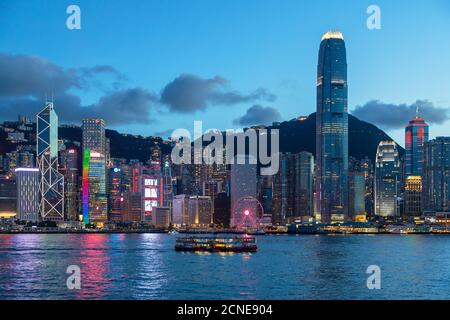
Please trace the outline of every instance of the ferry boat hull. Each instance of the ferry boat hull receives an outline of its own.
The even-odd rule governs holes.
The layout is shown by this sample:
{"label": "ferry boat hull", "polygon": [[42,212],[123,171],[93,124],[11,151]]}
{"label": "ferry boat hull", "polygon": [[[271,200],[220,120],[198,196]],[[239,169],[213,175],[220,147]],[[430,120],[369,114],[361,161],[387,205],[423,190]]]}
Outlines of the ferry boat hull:
{"label": "ferry boat hull", "polygon": [[197,252],[234,252],[238,253],[249,252],[257,252],[256,238],[254,236],[246,235],[240,236],[215,236],[211,237],[207,236],[199,236],[181,237],[176,240],[175,249],[176,251]]}

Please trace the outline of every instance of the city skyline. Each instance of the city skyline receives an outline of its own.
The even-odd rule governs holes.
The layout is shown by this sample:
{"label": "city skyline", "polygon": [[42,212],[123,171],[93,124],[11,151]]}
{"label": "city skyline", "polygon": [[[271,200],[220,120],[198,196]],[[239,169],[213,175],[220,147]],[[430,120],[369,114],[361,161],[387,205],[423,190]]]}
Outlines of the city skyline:
{"label": "city skyline", "polygon": [[[353,1],[243,0],[144,0],[48,1],[7,0],[0,3],[0,223],[0,299],[153,300],[175,299],[177,316],[203,318],[279,314],[280,299],[384,299],[448,299],[450,264],[450,99],[449,58],[450,3],[440,0]],[[204,300],[195,307],[195,299],[230,300],[210,307]]]}
{"label": "city skyline", "polygon": [[[274,225],[279,226],[314,222],[326,225],[374,221],[381,218],[407,219],[423,217],[425,208],[433,211],[447,206],[447,172],[444,165],[433,170],[433,161],[442,161],[444,150],[437,154],[428,142],[428,126],[416,109],[416,116],[405,125],[406,154],[401,158],[394,141],[379,140],[373,164],[370,159],[371,155],[360,158],[349,157],[347,98],[348,94],[346,47],[343,34],[337,31],[327,31],[322,36],[318,52],[317,79],[316,152],[315,157],[304,150],[299,153],[282,152],[277,160],[276,171],[265,177],[259,164],[243,145],[237,147],[236,160],[229,166],[214,162],[192,162],[198,152],[195,148],[188,161],[179,163],[173,159],[173,151],[180,141],[166,141],[172,149],[163,152],[160,145],[155,144],[148,149],[145,163],[135,159],[111,157],[111,141],[106,135],[104,118],[82,118],[81,141],[63,140],[58,137],[58,115],[51,101],[36,116],[36,125],[25,117],[19,117],[18,121],[4,123],[1,130],[7,133],[7,140],[17,145],[15,152],[1,155],[2,180],[13,180],[17,175],[17,217],[37,217],[30,221],[70,221],[82,223],[85,227],[104,228],[109,223],[144,223],[150,226],[173,226],[173,220],[184,221],[184,210],[188,209],[188,226],[207,227],[229,215],[229,220],[222,225],[240,228]],[[220,219],[214,218],[215,200],[223,192],[219,203]],[[35,170],[39,173],[39,184],[29,176],[22,173]],[[31,206],[40,212],[27,212],[26,201],[41,202]],[[215,150],[224,157],[228,146]],[[250,130],[244,133],[256,132],[258,136],[266,133]],[[183,206],[172,206],[180,199]],[[308,119],[300,117],[295,122],[302,122]],[[36,198],[34,186],[40,190]],[[223,209],[228,207],[230,212],[224,214]],[[36,130],[36,135],[27,133],[32,130]],[[11,214],[3,210],[3,216]],[[37,154],[34,162],[33,149]],[[183,212],[174,213],[173,208]]]}
{"label": "city skyline", "polygon": [[[21,87],[22,91],[11,92],[9,85],[3,89],[0,107],[9,110],[13,101],[17,109],[36,106],[54,91],[54,102],[62,107],[60,121],[64,123],[83,118],[80,112],[94,111],[94,116],[106,118],[107,127],[128,133],[138,133],[146,136],[158,134],[165,136],[174,128],[190,128],[193,120],[201,118],[207,127],[225,128],[247,126],[248,121],[267,122],[290,119],[300,115],[308,115],[314,111],[314,62],[315,39],[327,29],[339,29],[352,41],[348,49],[348,58],[353,67],[348,77],[353,89],[349,97],[349,110],[356,116],[382,127],[402,146],[403,142],[402,117],[412,117],[417,99],[429,116],[428,120],[434,129],[430,138],[444,134],[450,98],[444,89],[448,80],[443,71],[448,60],[438,58],[447,51],[447,42],[441,40],[448,36],[448,2],[436,1],[431,4],[381,1],[382,25],[381,30],[368,30],[365,26],[367,5],[363,2],[354,7],[350,1],[338,5],[326,1],[331,13],[320,11],[328,25],[316,22],[312,17],[320,12],[312,5],[286,1],[281,4],[270,2],[259,4],[254,17],[255,26],[246,30],[253,40],[251,44],[263,50],[250,50],[249,45],[239,46],[234,54],[224,55],[216,51],[203,55],[209,41],[218,48],[231,45],[230,30],[219,14],[205,16],[213,30],[201,33],[196,18],[206,9],[219,8],[228,13],[234,5],[195,3],[196,15],[191,8],[186,8],[186,16],[179,16],[170,11],[171,4],[140,4],[142,11],[152,16],[157,9],[172,21],[174,28],[158,28],[160,34],[155,34],[154,24],[168,25],[160,16],[155,19],[141,19],[138,27],[128,22],[121,4],[107,5],[102,12],[93,11],[89,3],[80,1],[83,19],[82,30],[70,31],[65,28],[65,8],[62,3],[50,8],[23,2],[15,3],[14,7],[7,3],[2,3],[2,18],[18,27],[15,31],[0,33],[0,49],[2,65],[28,66],[35,65],[55,71],[62,82],[58,85],[46,83],[46,90],[41,86]],[[143,52],[133,52],[134,59],[121,59],[125,53],[107,44],[103,48],[91,43],[101,33],[107,37],[117,34],[117,40],[133,46],[124,36],[124,32],[142,29],[155,37],[154,41],[135,43]],[[192,48],[176,63],[163,63],[173,56],[177,44],[185,44],[187,37],[177,26],[188,21],[196,31]],[[120,109],[120,100],[130,96],[135,97],[132,104],[146,108],[129,109],[143,114],[139,118],[131,114],[118,121],[106,112],[105,105]],[[45,39],[37,43],[32,36],[34,31],[28,27],[35,23],[47,27],[49,37],[65,45],[48,51]],[[97,19],[104,15],[118,16],[124,19],[123,31],[109,25],[110,31],[99,25]],[[207,96],[200,94],[193,103],[179,104],[179,95],[183,88],[206,90]],[[269,8],[278,16],[286,18],[281,26],[261,25],[261,14]],[[411,11],[418,10],[429,19],[427,26],[419,26],[408,20]],[[20,10],[21,6],[32,7],[36,17],[44,9],[48,18],[45,23]],[[290,46],[288,50],[268,49],[267,41]],[[408,34],[414,34],[415,40],[429,45],[418,48],[406,40]],[[381,119],[371,110],[399,110]],[[255,3],[251,1],[238,7],[243,13],[256,8]],[[103,61],[98,61],[97,55],[107,49],[113,51]],[[19,46],[6,34],[19,36],[25,40]],[[235,60],[237,55],[249,68],[241,70]],[[157,53],[162,62],[156,65],[145,56],[154,57]],[[17,79],[6,67],[6,80]],[[30,95],[34,98],[30,105],[23,99],[23,95]],[[432,68],[434,61],[441,61],[440,69]],[[183,115],[174,122],[171,113]],[[73,52],[85,52],[75,58]],[[82,109],[64,107],[82,105]],[[224,107],[229,111],[224,115],[220,112]],[[304,11],[313,12],[310,16],[305,16]],[[136,68],[141,62],[146,68]],[[215,37],[221,36],[222,45]],[[392,49],[387,52],[383,49],[387,46]],[[258,32],[257,27],[265,31]]]}

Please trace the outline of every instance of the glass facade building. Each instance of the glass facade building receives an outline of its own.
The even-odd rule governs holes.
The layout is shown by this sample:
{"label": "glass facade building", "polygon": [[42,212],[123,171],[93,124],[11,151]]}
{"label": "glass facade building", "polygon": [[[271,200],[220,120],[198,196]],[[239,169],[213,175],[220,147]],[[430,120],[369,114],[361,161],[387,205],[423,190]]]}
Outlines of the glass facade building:
{"label": "glass facade building", "polygon": [[83,160],[83,219],[85,223],[94,223],[100,225],[107,221],[107,195],[106,184],[107,178],[106,174],[107,160],[107,145],[105,133],[105,121],[102,119],[82,119],[82,128]]}
{"label": "glass facade building", "polygon": [[425,144],[425,163],[423,175],[424,193],[424,209],[428,210],[445,211],[450,211],[450,137],[438,137]]}
{"label": "glass facade building", "polygon": [[381,141],[378,146],[376,155],[374,196],[375,198],[375,215],[386,217],[389,216],[399,216],[399,211],[398,198],[401,186],[401,166],[397,146],[394,141]]}
{"label": "glass facade building", "polygon": [[322,38],[319,51],[317,74],[317,95],[316,140],[317,182],[316,184],[317,209],[323,223],[345,221],[348,216],[348,116],[347,97],[348,93],[347,82],[347,73],[346,50],[344,39],[340,32],[326,32]]}
{"label": "glass facade building", "polygon": [[64,176],[58,172],[58,117],[51,102],[47,102],[45,107],[37,116],[37,161],[40,174],[40,215],[43,220],[57,221],[64,220]]}
{"label": "glass facade building", "polygon": [[417,116],[409,122],[405,129],[405,148],[406,152],[405,157],[405,175],[407,176],[412,175],[421,176],[423,172],[424,160],[424,146],[426,142],[428,142],[429,133],[429,129],[423,118]]}
{"label": "glass facade building", "polygon": [[16,168],[15,171],[16,175],[17,195],[17,214],[16,216],[18,220],[36,222],[39,220],[39,170],[36,168]]}

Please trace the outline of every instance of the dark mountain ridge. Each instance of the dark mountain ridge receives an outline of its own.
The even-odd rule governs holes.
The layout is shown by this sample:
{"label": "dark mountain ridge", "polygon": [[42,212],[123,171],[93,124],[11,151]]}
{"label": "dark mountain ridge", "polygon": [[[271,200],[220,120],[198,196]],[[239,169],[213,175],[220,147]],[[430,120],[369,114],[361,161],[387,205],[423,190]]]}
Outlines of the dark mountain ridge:
{"label": "dark mountain ridge", "polygon": [[[268,129],[280,129],[280,152],[286,152],[297,153],[303,151],[308,151],[315,155],[315,144],[316,114],[313,113],[309,116],[282,122],[275,125],[267,126]],[[156,145],[160,146],[164,155],[171,152],[171,144],[159,137],[145,137],[138,135],[122,134],[114,130],[106,129],[106,137],[110,139],[110,147],[111,157],[130,159],[137,159],[143,162],[147,161],[150,157],[150,149]],[[349,114],[349,156],[359,159],[367,157],[374,161],[378,144],[381,140],[393,140],[386,133],[377,127],[367,122],[360,120]],[[61,126],[59,129],[59,138],[66,141],[81,142],[81,128],[76,126]],[[13,144],[6,140],[7,133],[1,131],[0,138],[0,150],[2,154],[14,150],[17,144]],[[404,155],[404,149],[398,145],[400,155]],[[33,137],[33,131],[28,136]]]}

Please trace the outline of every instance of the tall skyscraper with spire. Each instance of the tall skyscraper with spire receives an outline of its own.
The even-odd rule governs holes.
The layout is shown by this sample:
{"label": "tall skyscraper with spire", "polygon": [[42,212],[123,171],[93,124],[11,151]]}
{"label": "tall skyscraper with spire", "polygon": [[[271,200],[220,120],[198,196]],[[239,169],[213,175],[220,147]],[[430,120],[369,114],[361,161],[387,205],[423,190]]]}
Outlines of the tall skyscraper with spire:
{"label": "tall skyscraper with spire", "polygon": [[409,123],[405,128],[405,147],[406,151],[405,160],[405,175],[408,176],[414,175],[415,176],[422,176],[423,172],[424,164],[424,147],[429,138],[429,129],[428,125],[423,118],[419,116],[419,108],[417,105],[416,111],[416,115]]}
{"label": "tall skyscraper with spire", "polygon": [[58,118],[53,106],[53,102],[47,102],[44,109],[37,114],[37,161],[40,174],[40,215],[42,220],[53,221],[57,221],[64,220],[64,178],[62,174],[58,172]]}
{"label": "tall skyscraper with spire", "polygon": [[316,189],[317,209],[321,216],[321,221],[325,223],[344,221],[348,216],[348,140],[347,73],[346,50],[343,34],[339,32],[326,32],[322,38],[319,51],[317,74],[317,102],[316,125],[316,143],[317,177]]}

